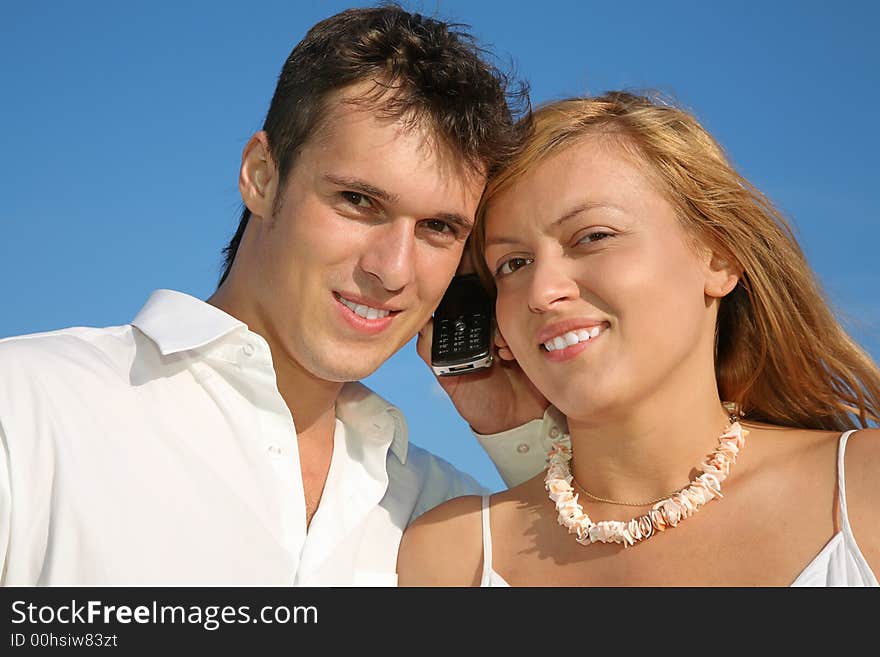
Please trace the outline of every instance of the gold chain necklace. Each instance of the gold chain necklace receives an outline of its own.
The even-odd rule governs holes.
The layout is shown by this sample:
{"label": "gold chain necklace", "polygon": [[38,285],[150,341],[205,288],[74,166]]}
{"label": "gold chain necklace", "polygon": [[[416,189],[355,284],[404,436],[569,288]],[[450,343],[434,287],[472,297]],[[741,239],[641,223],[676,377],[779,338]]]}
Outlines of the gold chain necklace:
{"label": "gold chain necklace", "polygon": [[664,500],[679,492],[682,489],[677,489],[670,493],[648,501],[636,503],[634,502],[618,501],[600,497],[592,494],[589,492],[572,476],[572,482],[577,489],[587,497],[595,501],[609,503],[609,504],[636,507],[648,506]]}

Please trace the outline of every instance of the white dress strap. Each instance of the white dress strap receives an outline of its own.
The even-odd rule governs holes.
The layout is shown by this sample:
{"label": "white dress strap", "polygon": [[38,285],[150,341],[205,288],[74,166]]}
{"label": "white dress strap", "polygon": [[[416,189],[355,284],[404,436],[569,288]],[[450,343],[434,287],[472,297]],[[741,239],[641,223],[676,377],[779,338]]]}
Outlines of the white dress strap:
{"label": "white dress strap", "polygon": [[797,587],[876,587],[880,585],[860,550],[853,535],[848,516],[845,481],[845,451],[848,439],[857,430],[849,430],[842,434],[838,441],[837,471],[838,475],[838,510],[840,528],[826,544],[815,558],[805,567],[791,585]]}
{"label": "white dress strap", "polygon": [[489,513],[490,503],[490,495],[483,495],[481,512],[482,522],[483,563],[481,582],[481,586],[488,586],[491,578],[492,568],[492,548]]}
{"label": "white dress strap", "polygon": [[848,518],[845,487],[845,450],[848,439],[856,430],[849,430],[842,434],[839,441],[837,465],[838,480],[839,502],[841,529],[848,538],[854,541],[854,538]]}

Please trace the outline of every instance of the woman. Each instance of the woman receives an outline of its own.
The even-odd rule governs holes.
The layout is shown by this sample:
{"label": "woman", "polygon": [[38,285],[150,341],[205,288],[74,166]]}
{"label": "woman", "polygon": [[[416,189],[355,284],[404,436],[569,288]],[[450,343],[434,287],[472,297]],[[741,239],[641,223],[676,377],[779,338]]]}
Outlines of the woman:
{"label": "woman", "polygon": [[486,188],[475,239],[496,289],[501,356],[515,359],[532,382],[567,417],[571,443],[561,441],[550,456],[548,471],[492,498],[467,497],[453,500],[422,516],[406,533],[398,560],[400,585],[702,586],[707,585],[876,585],[880,565],[880,430],[865,428],[880,418],[880,370],[835,321],[786,223],[769,201],[734,171],[717,144],[690,114],[646,98],[618,92],[600,97],[557,102],[536,111],[526,147]]}

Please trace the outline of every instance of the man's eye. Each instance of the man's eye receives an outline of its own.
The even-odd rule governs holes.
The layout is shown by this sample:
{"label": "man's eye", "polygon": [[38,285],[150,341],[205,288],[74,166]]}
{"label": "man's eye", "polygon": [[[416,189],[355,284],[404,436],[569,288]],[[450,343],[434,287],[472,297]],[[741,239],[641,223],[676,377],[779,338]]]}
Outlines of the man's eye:
{"label": "man's eye", "polygon": [[514,257],[503,262],[496,270],[496,276],[502,276],[511,274],[519,269],[532,263],[534,258]]}
{"label": "man's eye", "polygon": [[445,221],[437,219],[431,219],[423,222],[423,223],[429,230],[440,233],[454,233],[454,230],[450,224]]}
{"label": "man's eye", "polygon": [[373,207],[371,200],[366,195],[356,192],[346,191],[341,193],[342,196],[346,201],[355,206],[362,209],[369,209]]}

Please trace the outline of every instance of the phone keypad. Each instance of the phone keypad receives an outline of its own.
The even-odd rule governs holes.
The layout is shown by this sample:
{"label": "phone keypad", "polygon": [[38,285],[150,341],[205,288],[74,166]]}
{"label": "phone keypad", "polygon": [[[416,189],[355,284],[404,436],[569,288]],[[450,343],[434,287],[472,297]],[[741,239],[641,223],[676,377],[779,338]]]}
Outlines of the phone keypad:
{"label": "phone keypad", "polygon": [[463,316],[452,319],[441,319],[434,328],[438,333],[435,345],[435,357],[442,358],[447,356],[452,352],[460,353],[481,351],[485,333],[488,329],[488,317],[482,313],[477,313],[468,317]]}
{"label": "phone keypad", "polygon": [[444,356],[449,353],[450,337],[450,323],[448,319],[440,320],[439,325],[434,329],[439,332],[436,346],[438,350],[438,356]]}

